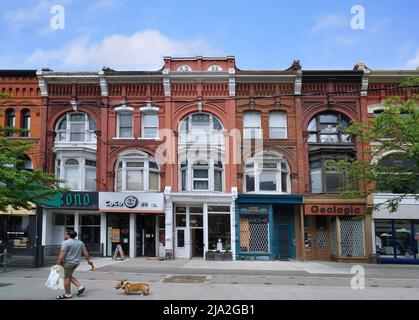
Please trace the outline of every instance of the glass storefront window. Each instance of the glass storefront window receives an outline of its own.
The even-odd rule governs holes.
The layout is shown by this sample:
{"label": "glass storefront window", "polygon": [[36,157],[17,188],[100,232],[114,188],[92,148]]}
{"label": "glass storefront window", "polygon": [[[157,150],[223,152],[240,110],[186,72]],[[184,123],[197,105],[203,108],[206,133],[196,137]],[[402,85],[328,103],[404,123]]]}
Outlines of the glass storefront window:
{"label": "glass storefront window", "polygon": [[176,227],[186,227],[186,215],[181,214],[177,214],[176,217]]}
{"label": "glass storefront window", "polygon": [[396,258],[403,259],[407,258],[408,259],[414,259],[413,243],[412,238],[411,220],[395,220],[394,223],[395,245],[396,249]]}
{"label": "glass storefront window", "polygon": [[392,220],[375,220],[375,233],[376,253],[385,258],[394,258],[393,236],[392,227]]}
{"label": "glass storefront window", "polygon": [[269,211],[267,206],[244,206],[240,208],[240,251],[243,252],[270,253],[269,238]]}
{"label": "glass storefront window", "polygon": [[220,241],[223,250],[231,250],[231,242],[230,219],[230,214],[208,214],[208,246],[209,250],[218,250],[217,245]]}
{"label": "glass storefront window", "polygon": [[85,214],[79,216],[79,225],[80,223],[79,232],[79,239],[88,245],[91,244],[100,244],[100,215],[96,214],[83,215]]}
{"label": "glass storefront window", "polygon": [[419,221],[415,221],[414,224],[414,228],[415,232],[414,237],[414,241],[416,244],[416,259],[419,259]]}
{"label": "glass storefront window", "polygon": [[202,228],[203,226],[203,216],[201,215],[190,215],[190,227],[195,227]]}
{"label": "glass storefront window", "polygon": [[177,246],[178,248],[183,247],[184,247],[184,242],[185,230],[177,230]]}
{"label": "glass storefront window", "polygon": [[5,228],[6,232],[6,242],[13,245],[14,248],[28,248],[29,222],[29,216],[6,216],[5,220],[6,220]]}

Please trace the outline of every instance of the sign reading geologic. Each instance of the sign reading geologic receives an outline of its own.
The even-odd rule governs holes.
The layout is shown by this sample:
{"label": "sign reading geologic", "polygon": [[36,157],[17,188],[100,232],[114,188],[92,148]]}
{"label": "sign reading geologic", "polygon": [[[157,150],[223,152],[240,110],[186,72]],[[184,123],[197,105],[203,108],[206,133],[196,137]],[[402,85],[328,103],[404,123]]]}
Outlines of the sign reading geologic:
{"label": "sign reading geologic", "polygon": [[306,204],[304,207],[306,215],[320,215],[337,216],[344,215],[349,216],[364,215],[365,213],[366,205],[338,204]]}
{"label": "sign reading geologic", "polygon": [[164,204],[164,197],[163,193],[137,192],[99,192],[99,207],[100,211],[105,212],[124,212],[131,211],[135,212],[154,213],[162,213],[164,209],[163,202]]}

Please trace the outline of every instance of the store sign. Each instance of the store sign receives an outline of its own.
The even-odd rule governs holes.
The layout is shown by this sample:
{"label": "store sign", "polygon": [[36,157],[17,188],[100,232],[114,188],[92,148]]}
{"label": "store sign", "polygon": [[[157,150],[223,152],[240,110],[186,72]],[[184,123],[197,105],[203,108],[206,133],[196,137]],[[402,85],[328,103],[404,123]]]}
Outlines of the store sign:
{"label": "store sign", "polygon": [[337,204],[305,204],[305,215],[323,215],[334,216],[345,215],[350,216],[363,215],[365,214],[366,206],[364,205]]}
{"label": "store sign", "polygon": [[152,211],[158,211],[163,212],[164,208],[163,204],[164,202],[164,198],[163,193],[123,192],[99,192],[99,209],[103,211],[109,211],[107,212],[116,211],[126,210],[145,211],[143,212]]}
{"label": "store sign", "polygon": [[42,202],[43,205],[49,207],[57,207],[65,209],[98,209],[98,192],[66,192],[64,193],[59,193],[55,195],[50,199]]}

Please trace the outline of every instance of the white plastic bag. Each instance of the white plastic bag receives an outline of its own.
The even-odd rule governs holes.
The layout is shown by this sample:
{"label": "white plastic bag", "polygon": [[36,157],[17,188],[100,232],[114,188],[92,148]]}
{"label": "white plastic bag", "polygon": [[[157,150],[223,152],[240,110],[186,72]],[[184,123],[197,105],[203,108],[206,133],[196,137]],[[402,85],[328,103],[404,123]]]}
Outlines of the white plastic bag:
{"label": "white plastic bag", "polygon": [[53,266],[51,269],[49,276],[45,284],[47,287],[55,290],[56,289],[64,289],[64,286],[63,275],[61,276],[59,275],[63,274],[63,268],[59,266]]}

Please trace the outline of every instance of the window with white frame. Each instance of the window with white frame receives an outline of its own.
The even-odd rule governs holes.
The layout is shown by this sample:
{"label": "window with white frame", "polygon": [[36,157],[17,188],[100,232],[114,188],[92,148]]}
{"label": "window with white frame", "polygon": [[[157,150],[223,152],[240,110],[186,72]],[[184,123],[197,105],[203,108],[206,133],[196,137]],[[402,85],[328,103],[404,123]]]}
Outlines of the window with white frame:
{"label": "window with white frame", "polygon": [[117,138],[126,139],[132,139],[133,137],[133,112],[134,108],[123,105],[116,108],[115,109],[115,110],[117,114],[116,136]]}
{"label": "window with white frame", "polygon": [[224,170],[222,162],[211,159],[199,160],[193,159],[190,161],[186,160],[180,162],[180,189],[183,191],[213,191],[222,192],[224,188]]}
{"label": "window with white frame", "polygon": [[179,72],[188,72],[192,71],[192,69],[189,65],[185,64],[183,64],[181,65],[177,68],[178,73]]}
{"label": "window with white frame", "polygon": [[223,128],[220,120],[211,114],[203,113],[195,113],[189,115],[182,120],[179,126],[179,143],[187,143],[206,144],[208,143],[221,145],[224,142],[222,132]]}
{"label": "window with white frame", "polygon": [[308,140],[309,143],[349,143],[353,142],[353,137],[350,135],[345,133],[345,131],[349,126],[350,122],[348,118],[342,114],[338,113],[320,113],[315,116],[310,122],[307,129],[308,133],[309,133]]}
{"label": "window with white frame", "polygon": [[130,152],[123,155],[121,155],[117,162],[116,169],[116,178],[115,187],[116,191],[146,191],[150,190],[157,191],[160,189],[159,182],[160,178],[159,167],[155,160],[147,154],[142,152]]}
{"label": "window with white frame", "polygon": [[262,137],[261,130],[261,116],[259,112],[245,112],[243,121],[244,125],[244,139],[259,139]]}
{"label": "window with white frame", "polygon": [[61,118],[57,125],[56,131],[57,133],[56,141],[61,142],[78,142],[82,143],[87,142],[96,142],[96,136],[95,132],[96,128],[96,124],[94,120],[86,114],[77,112],[73,112],[67,114]]}
{"label": "window with white frame", "polygon": [[149,138],[154,139],[158,138],[158,127],[159,129],[158,120],[158,114],[153,112],[144,112],[146,113],[142,113],[142,137],[145,138]]}
{"label": "window with white frame", "polygon": [[278,111],[274,111],[276,112],[271,112],[269,115],[269,137],[272,139],[286,139],[287,137],[287,116],[286,112]]}
{"label": "window with white frame", "polygon": [[56,176],[60,179],[65,180],[64,185],[71,190],[78,191],[96,191],[96,161],[94,158],[94,156],[87,158],[82,155],[78,156],[75,154],[71,155],[67,153],[58,153],[56,161]]}
{"label": "window with white frame", "polygon": [[223,70],[221,66],[216,64],[212,64],[214,65],[209,66],[207,70],[211,72],[219,72],[223,71]]}
{"label": "window with white frame", "polygon": [[269,154],[262,154],[248,160],[245,164],[245,177],[244,182],[245,188],[245,192],[268,192],[287,193],[291,193],[290,169],[286,160],[281,156]]}

